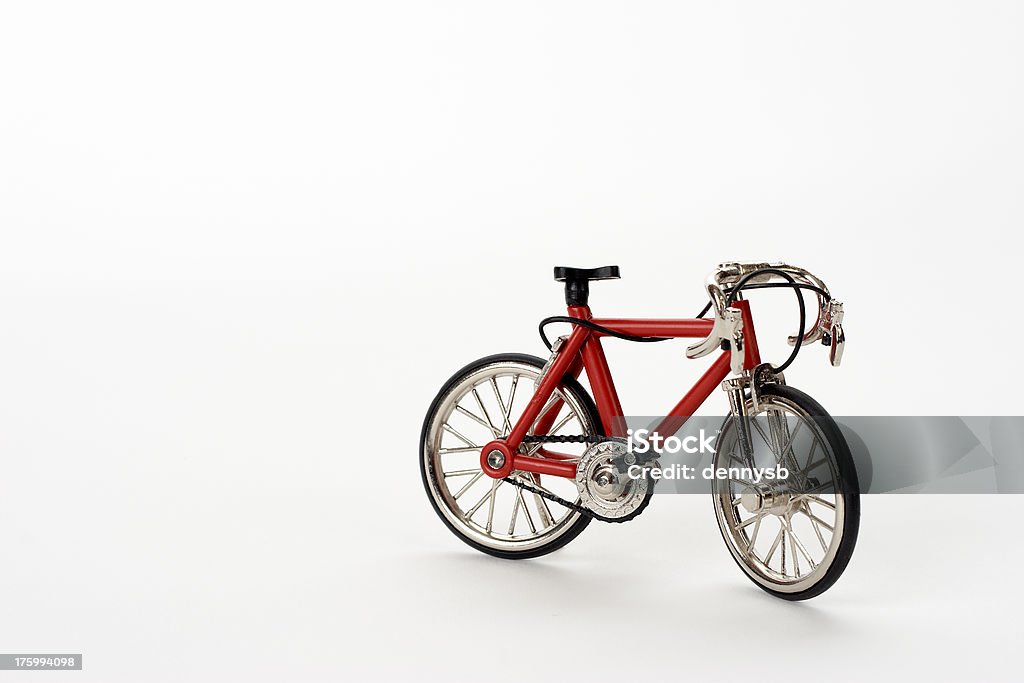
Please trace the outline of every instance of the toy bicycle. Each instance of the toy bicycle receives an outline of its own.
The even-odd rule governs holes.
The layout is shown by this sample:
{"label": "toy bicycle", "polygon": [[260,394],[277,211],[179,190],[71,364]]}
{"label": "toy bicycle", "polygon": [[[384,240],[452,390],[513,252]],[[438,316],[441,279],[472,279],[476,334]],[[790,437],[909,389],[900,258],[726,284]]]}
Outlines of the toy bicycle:
{"label": "toy bicycle", "polygon": [[[618,266],[587,269],[556,267],[555,280],[564,283],[568,314],[544,319],[539,332],[552,353],[547,360],[523,354],[500,354],[479,359],[458,371],[443,387],[429,409],[421,433],[421,476],[432,506],[449,529],[472,548],[501,558],[520,559],[542,556],[568,544],[593,521],[622,522],[636,518],[649,504],[656,482],[649,475],[658,453],[643,457],[628,449],[623,412],[601,342],[606,336],[645,343],[683,337],[702,340],[686,348],[687,358],[717,355],[709,368],[656,428],[661,435],[675,434],[719,385],[728,396],[729,407],[713,457],[713,467],[729,475],[710,482],[716,516],[723,539],[736,563],[757,586],[782,599],[801,600],[817,596],[834,584],[849,563],[858,535],[860,510],[857,477],[850,450],[836,423],[814,399],[786,384],[783,372],[795,359],[802,346],[818,341],[827,346],[831,364],[838,367],[844,350],[843,305],[832,298],[824,282],[806,270],[785,264],[729,263],[720,265],[705,281],[710,301],[695,319],[594,318],[588,303],[590,282],[619,278]],[[794,349],[780,367],[761,362],[747,291],[773,287],[795,290],[800,316],[800,330],[788,340]],[[758,466],[783,466],[788,478],[756,481],[742,473]],[[550,343],[544,333],[546,324],[570,323],[572,332]],[[818,313],[808,329],[804,293],[812,293]],[[584,371],[593,395],[578,380]]]}

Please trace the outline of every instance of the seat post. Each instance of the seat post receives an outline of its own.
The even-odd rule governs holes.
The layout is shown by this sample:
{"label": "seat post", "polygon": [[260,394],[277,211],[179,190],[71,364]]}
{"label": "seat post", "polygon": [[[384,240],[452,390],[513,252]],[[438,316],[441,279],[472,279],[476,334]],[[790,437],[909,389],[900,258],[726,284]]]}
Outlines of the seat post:
{"label": "seat post", "polygon": [[579,280],[570,278],[565,281],[565,301],[567,306],[587,306],[589,295],[589,284],[587,280]]}
{"label": "seat post", "polygon": [[619,266],[607,266],[591,269],[564,267],[559,266],[554,268],[554,277],[556,281],[565,282],[565,300],[568,307],[588,307],[589,289],[589,281],[598,280],[619,279]]}

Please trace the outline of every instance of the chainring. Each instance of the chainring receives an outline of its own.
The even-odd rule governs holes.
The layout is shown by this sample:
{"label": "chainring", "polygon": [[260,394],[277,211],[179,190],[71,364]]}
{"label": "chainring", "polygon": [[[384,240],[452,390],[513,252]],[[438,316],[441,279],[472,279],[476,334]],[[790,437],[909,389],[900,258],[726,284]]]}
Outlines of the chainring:
{"label": "chainring", "polygon": [[635,478],[620,470],[619,465],[628,453],[628,447],[625,439],[607,439],[589,447],[577,464],[576,484],[582,502],[595,518],[611,522],[623,522],[631,520],[643,512],[649,503],[656,483],[648,476],[649,468],[644,466],[641,476]]}
{"label": "chainring", "polygon": [[[502,479],[508,483],[557,503],[580,514],[605,522],[620,523],[636,518],[649,505],[655,482],[649,478],[645,467],[643,480],[646,485],[645,492],[631,510],[617,516],[609,516],[584,504],[582,505],[562,498],[545,489],[534,486],[518,477],[510,476]],[[523,438],[523,443],[585,443],[592,444],[581,458],[577,468],[577,477],[579,476],[580,466],[589,453],[596,452],[601,445],[611,443],[614,451],[608,458],[608,462],[615,468],[618,476],[627,476],[617,472],[624,455],[629,451],[624,439],[609,439],[605,437],[582,435],[528,435]],[[581,492],[581,500],[586,501]]]}

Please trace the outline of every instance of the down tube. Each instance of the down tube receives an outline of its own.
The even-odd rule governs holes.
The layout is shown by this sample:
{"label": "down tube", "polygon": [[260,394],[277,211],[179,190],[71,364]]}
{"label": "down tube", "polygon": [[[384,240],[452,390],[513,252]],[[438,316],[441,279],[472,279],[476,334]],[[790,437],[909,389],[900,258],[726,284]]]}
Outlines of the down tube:
{"label": "down tube", "polygon": [[666,437],[676,433],[707,399],[715,389],[730,373],[731,352],[724,352],[715,361],[657,427],[657,432],[661,435]]}

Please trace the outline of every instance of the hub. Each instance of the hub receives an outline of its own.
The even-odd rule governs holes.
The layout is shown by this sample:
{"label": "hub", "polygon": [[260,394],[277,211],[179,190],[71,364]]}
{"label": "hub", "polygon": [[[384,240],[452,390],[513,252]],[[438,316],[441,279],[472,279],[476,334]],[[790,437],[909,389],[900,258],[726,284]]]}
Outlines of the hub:
{"label": "hub", "polygon": [[789,515],[796,507],[795,495],[790,492],[780,490],[774,487],[763,485],[747,486],[740,494],[740,505],[748,512],[754,514],[762,512],[779,516]]}
{"label": "hub", "polygon": [[604,499],[610,501],[618,499],[622,494],[626,487],[624,483],[620,481],[619,475],[615,467],[609,462],[599,466],[592,476],[592,492]]}
{"label": "hub", "polygon": [[496,470],[500,469],[505,463],[505,456],[500,451],[495,449],[489,452],[487,456],[487,461],[488,465]]}
{"label": "hub", "polygon": [[487,444],[481,449],[480,458],[480,465],[485,474],[496,479],[500,479],[510,475],[514,467],[514,456],[507,444],[502,440],[496,440]]}

